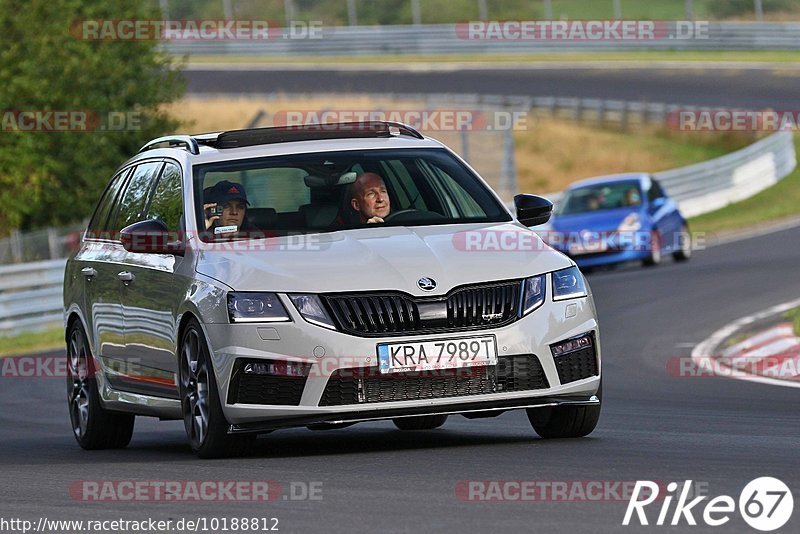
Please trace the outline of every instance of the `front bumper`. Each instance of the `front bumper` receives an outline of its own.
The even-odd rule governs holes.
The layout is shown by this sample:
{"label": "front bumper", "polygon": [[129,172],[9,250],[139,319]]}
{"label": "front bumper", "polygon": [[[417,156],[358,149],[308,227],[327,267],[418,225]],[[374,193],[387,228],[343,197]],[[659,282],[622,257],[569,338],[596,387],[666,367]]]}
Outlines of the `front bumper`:
{"label": "front bumper", "polygon": [[582,255],[570,256],[580,268],[593,267],[623,263],[627,262],[640,261],[647,259],[650,255],[649,251],[633,250],[618,250],[601,253],[588,255]]}
{"label": "front bumper", "polygon": [[[580,267],[592,267],[644,260],[650,256],[652,231],[648,230],[629,231],[603,231],[593,232],[587,239],[574,232],[568,232],[552,233],[550,246],[568,256]],[[581,253],[576,253],[570,249],[571,245],[576,246],[584,251]]]}
{"label": "front bumper", "polygon": [[[594,305],[590,297],[554,302],[549,298],[539,309],[505,327],[467,332],[376,338],[357,337],[309,324],[288,305],[293,322],[274,324],[204,324],[210,346],[223,410],[234,432],[255,432],[284,427],[321,423],[341,423],[419,415],[510,409],[551,405],[557,402],[590,403],[599,386],[601,353]],[[465,335],[495,335],[498,357],[514,358],[532,354],[538,359],[547,387],[524,391],[486,392],[468,395],[332,405],[324,405],[323,396],[328,382],[338,370],[377,367],[376,344],[404,341],[451,339]],[[295,404],[239,404],[231,395],[232,377],[237,359],[297,362],[310,370]],[[595,339],[596,374],[561,384],[559,369],[550,351],[550,344],[590,332]]]}

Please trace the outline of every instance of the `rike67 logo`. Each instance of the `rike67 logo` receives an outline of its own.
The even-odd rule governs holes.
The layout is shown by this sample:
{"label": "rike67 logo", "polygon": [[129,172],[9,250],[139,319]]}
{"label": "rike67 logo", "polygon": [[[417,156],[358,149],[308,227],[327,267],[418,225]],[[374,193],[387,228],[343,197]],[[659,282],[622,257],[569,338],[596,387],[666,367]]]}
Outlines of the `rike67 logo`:
{"label": "rike67 logo", "polygon": [[[662,503],[654,524],[659,526],[668,525],[675,526],[684,524],[694,526],[698,524],[697,519],[701,519],[706,525],[714,527],[726,525],[735,513],[738,505],[738,511],[744,521],[751,527],[760,531],[773,531],[785,525],[791,517],[794,505],[791,491],[781,480],[770,477],[760,477],[749,482],[739,495],[738,502],[731,496],[723,495],[713,498],[701,505],[709,497],[701,496],[690,499],[692,480],[686,480],[680,489],[678,483],[672,482],[666,485],[666,495],[659,495],[660,486],[654,481],[637,481],[627,507],[622,524],[626,526],[632,523],[647,526],[653,520],[652,515],[648,518],[645,508],[658,500]],[[677,499],[674,509],[671,504]]]}

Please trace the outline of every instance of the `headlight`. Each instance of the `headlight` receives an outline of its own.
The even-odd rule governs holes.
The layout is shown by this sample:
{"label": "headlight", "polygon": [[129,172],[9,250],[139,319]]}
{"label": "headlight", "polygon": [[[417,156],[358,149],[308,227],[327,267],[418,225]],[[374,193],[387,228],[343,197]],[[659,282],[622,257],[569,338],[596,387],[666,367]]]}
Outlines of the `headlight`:
{"label": "headlight", "polygon": [[636,231],[641,229],[641,222],[638,214],[634,212],[625,217],[625,218],[619,226],[617,231],[624,232],[629,232]]}
{"label": "headlight", "polygon": [[317,295],[300,294],[294,295],[289,294],[289,297],[292,302],[304,319],[313,324],[332,329],[336,328],[331,318],[323,306],[321,301]]}
{"label": "headlight", "polygon": [[286,310],[275,293],[256,293],[232,292],[227,295],[228,314],[231,322],[283,322],[291,320]]}
{"label": "headlight", "polygon": [[583,276],[577,267],[571,267],[563,270],[553,272],[553,300],[556,301],[588,296]]}
{"label": "headlight", "polygon": [[544,301],[546,292],[545,275],[540,275],[526,279],[523,283],[522,304],[521,308],[522,312],[522,316],[526,315],[541,306]]}

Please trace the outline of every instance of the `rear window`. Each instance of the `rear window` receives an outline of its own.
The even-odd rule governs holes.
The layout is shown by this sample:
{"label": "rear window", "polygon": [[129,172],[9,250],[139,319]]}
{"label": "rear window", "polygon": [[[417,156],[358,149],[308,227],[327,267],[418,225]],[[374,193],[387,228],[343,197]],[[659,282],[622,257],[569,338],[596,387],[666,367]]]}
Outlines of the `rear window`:
{"label": "rear window", "polygon": [[[345,230],[375,224],[390,226],[412,226],[478,222],[498,222],[511,220],[508,213],[482,181],[448,152],[441,149],[383,150],[330,152],[222,162],[194,167],[198,228],[207,228],[206,238],[245,238],[298,233],[315,233]],[[213,211],[215,206],[230,210],[222,213]]]}

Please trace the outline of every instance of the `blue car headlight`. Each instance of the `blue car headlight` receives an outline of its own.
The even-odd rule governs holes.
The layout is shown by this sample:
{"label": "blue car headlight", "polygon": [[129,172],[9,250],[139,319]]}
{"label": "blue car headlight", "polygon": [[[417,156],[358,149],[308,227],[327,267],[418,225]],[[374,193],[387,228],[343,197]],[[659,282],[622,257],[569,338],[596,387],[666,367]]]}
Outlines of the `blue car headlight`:
{"label": "blue car headlight", "polygon": [[545,299],[546,291],[545,275],[539,275],[533,277],[527,278],[523,283],[522,299],[521,312],[521,316],[526,315],[542,305]]}
{"label": "blue car headlight", "polygon": [[572,267],[554,272],[552,273],[553,281],[553,300],[556,301],[583,297],[587,296],[586,285],[582,274],[577,267]]}

